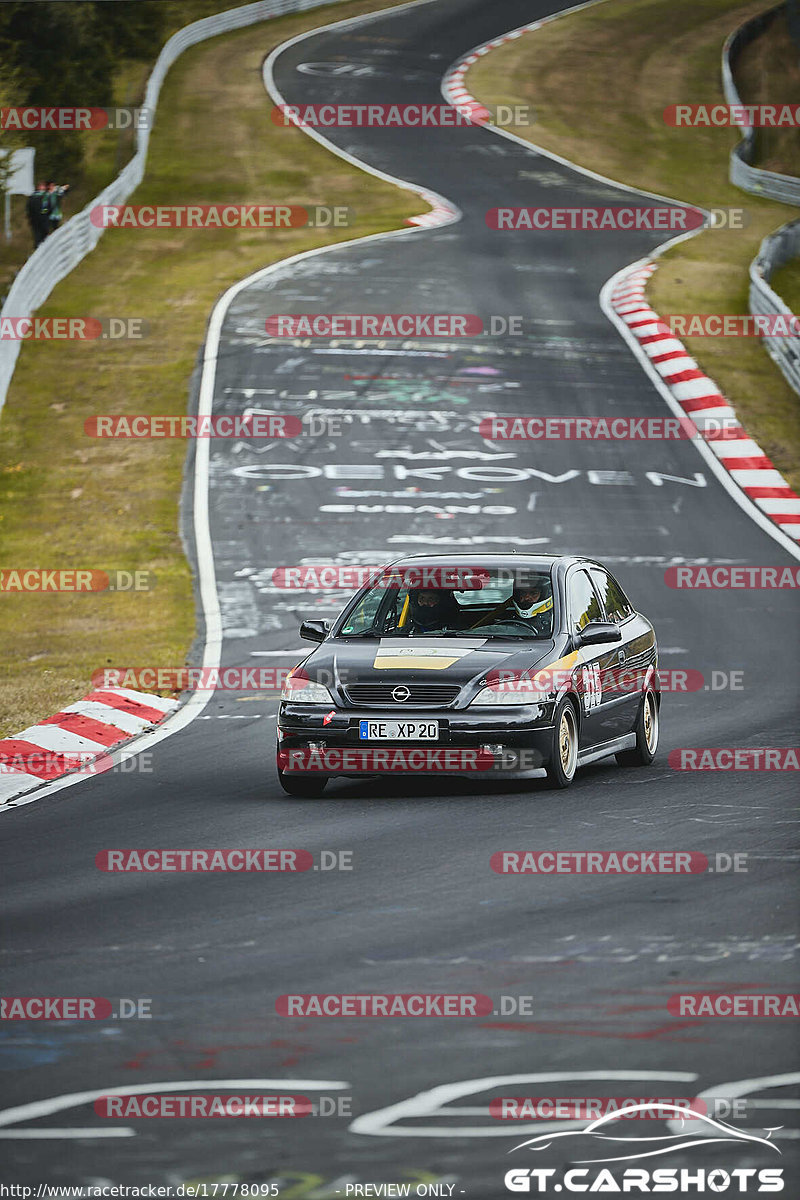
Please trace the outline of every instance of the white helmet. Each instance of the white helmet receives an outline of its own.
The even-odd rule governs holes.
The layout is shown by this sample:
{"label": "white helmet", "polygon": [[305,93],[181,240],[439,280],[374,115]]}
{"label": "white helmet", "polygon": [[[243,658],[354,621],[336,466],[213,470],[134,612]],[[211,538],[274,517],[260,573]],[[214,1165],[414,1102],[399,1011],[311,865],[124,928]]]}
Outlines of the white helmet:
{"label": "white helmet", "polygon": [[512,596],[513,607],[519,616],[526,619],[543,614],[553,608],[552,590],[548,576],[542,576],[533,579],[528,583],[515,586]]}

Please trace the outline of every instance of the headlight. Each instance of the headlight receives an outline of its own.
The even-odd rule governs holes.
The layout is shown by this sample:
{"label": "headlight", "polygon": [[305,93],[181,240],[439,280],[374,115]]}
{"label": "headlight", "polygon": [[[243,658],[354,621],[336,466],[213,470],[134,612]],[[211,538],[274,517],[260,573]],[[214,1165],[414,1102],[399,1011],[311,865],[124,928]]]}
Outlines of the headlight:
{"label": "headlight", "polygon": [[469,706],[512,706],[535,705],[555,696],[564,686],[568,686],[572,677],[572,669],[555,664],[548,666],[521,671],[515,668],[505,669],[493,669],[482,682],[486,684],[471,701]]}
{"label": "headlight", "polygon": [[291,672],[287,677],[283,685],[281,695],[281,701],[286,702],[305,704],[323,704],[334,705],[333,696],[325,686],[297,672]]}
{"label": "headlight", "polygon": [[529,682],[510,684],[495,684],[484,688],[474,697],[469,706],[513,706],[532,705],[540,703],[546,694],[546,689],[537,688]]}

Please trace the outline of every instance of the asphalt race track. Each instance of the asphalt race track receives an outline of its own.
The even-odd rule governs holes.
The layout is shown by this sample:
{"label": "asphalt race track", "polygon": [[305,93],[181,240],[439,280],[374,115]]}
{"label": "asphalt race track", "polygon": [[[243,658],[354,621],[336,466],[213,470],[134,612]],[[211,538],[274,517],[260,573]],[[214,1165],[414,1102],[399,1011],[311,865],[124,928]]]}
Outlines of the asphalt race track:
{"label": "asphalt race track", "polygon": [[[662,668],[741,673],[741,688],[664,694],[661,750],[652,768],[624,771],[611,761],[582,771],[569,792],[549,792],[538,782],[397,780],[334,783],[320,800],[293,800],[279,791],[274,768],[275,693],[220,693],[195,722],[153,748],[153,773],[105,774],[8,814],[2,827],[5,994],[151,998],[152,1020],[9,1024],[3,1032],[3,1110],[78,1092],[76,1101],[1,1116],[4,1175],[18,1183],[167,1183],[195,1180],[279,1181],[282,1197],[342,1197],[349,1182],[437,1182],[478,1200],[504,1196],[508,1166],[533,1165],[524,1152],[505,1157],[522,1138],[488,1115],[497,1095],[695,1096],[710,1089],[760,1098],[741,1126],[759,1134],[772,1125],[782,1157],[756,1144],[675,1151],[662,1163],[683,1168],[785,1167],[787,1196],[797,1195],[797,1075],[775,1082],[796,1064],[796,1021],[674,1018],[665,1006],[675,991],[792,990],[796,982],[796,784],[791,772],[675,772],[667,763],[674,747],[792,746],[798,693],[797,607],[792,591],[674,591],[663,580],[669,564],[791,565],[796,560],[737,505],[691,442],[486,442],[474,431],[481,415],[668,416],[666,405],[597,303],[608,277],[664,240],[662,234],[498,232],[486,227],[485,212],[497,206],[647,203],[477,127],[420,130],[329,129],[330,141],[375,168],[440,193],[463,213],[460,222],[339,248],[266,273],[237,294],[224,319],[212,406],[218,414],[262,409],[319,418],[319,434],[274,442],[213,441],[209,473],[210,521],[227,665],[287,667],[300,659],[299,620],[334,616],[346,595],[279,590],[271,577],[279,564],[372,563],[430,548],[585,553],[608,563],[658,632]],[[555,9],[551,0],[440,0],[308,37],[278,55],[274,82],[289,103],[439,102],[443,71],[471,47]],[[95,1092],[187,1082],[206,1092],[229,1080],[278,1081],[290,1093],[349,1098],[350,1114],[297,1121],[102,1120],[91,1111]],[[395,341],[296,341],[265,336],[268,315],[306,312],[522,314],[525,335]],[[493,851],[516,848],[685,850],[748,855],[748,872],[681,877],[500,876],[488,868]],[[352,852],[352,869],[289,874],[106,874],[95,868],[95,854],[108,847],[288,847]],[[296,1019],[275,1014],[279,994],[423,991],[491,995],[495,1014],[464,1019]],[[442,1085],[472,1080],[445,1115],[427,1115],[435,1101],[375,1114]],[[595,1157],[588,1139],[535,1157],[536,1167]],[[530,1014],[502,1014],[499,997],[532,997]],[[669,1133],[663,1122],[643,1122],[635,1132]],[[193,543],[190,505],[183,505],[187,540]]]}

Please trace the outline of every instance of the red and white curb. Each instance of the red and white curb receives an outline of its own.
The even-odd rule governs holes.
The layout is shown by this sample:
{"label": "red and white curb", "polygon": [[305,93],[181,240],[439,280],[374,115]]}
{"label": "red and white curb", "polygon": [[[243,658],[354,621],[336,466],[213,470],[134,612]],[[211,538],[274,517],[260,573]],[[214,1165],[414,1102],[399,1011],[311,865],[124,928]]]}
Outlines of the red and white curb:
{"label": "red and white curb", "polygon": [[56,714],[10,738],[0,739],[0,806],[7,805],[19,796],[62,776],[75,773],[86,775],[101,773],[112,766],[109,750],[156,726],[179,706],[179,701],[123,688],[109,688],[91,692],[85,697]]}
{"label": "red and white curb", "polygon": [[645,299],[646,284],[658,265],[649,261],[637,265],[617,278],[610,295],[610,305],[627,327],[674,398],[695,426],[733,481],[766,516],[791,538],[800,542],[800,498],[789,486],[757,443],[751,439],[738,421],[735,410],[711,378],[705,374],[680,341]]}
{"label": "red and white curb", "polygon": [[459,218],[460,212],[457,207],[451,204],[443,198],[433,193],[426,193],[420,189],[420,194],[432,206],[430,212],[404,219],[406,224],[427,228],[431,228],[450,224]]}
{"label": "red and white curb", "polygon": [[546,22],[537,20],[507,33],[476,48],[466,56],[454,64],[447,72],[442,81],[441,90],[447,100],[470,115],[477,123],[485,123],[492,114],[468,90],[465,85],[465,78],[467,70],[490,50],[518,39],[525,33],[536,29]]}

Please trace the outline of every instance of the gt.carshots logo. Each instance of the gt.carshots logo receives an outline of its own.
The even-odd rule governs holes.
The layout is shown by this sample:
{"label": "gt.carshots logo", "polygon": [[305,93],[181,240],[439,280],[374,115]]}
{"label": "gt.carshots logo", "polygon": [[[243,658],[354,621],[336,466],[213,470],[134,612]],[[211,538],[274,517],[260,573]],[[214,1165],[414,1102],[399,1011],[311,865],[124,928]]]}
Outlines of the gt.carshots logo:
{"label": "gt.carshots logo", "polygon": [[614,1175],[607,1169],[572,1168],[562,1174],[553,1168],[515,1168],[505,1173],[504,1182],[507,1191],[514,1193],[539,1193],[555,1192],[605,1194],[661,1194],[668,1193],[679,1194],[708,1193],[716,1195],[727,1192],[739,1194],[750,1192],[763,1194],[782,1192],[784,1188],[783,1168],[737,1168],[729,1171],[722,1169],[657,1168],[652,1170],[628,1167]]}
{"label": "gt.carshots logo", "polygon": [[[514,1193],[547,1192],[590,1193],[712,1193],[781,1192],[784,1186],[783,1168],[662,1168],[617,1166],[637,1159],[664,1156],[679,1150],[685,1153],[709,1145],[717,1152],[722,1144],[739,1153],[759,1147],[779,1155],[781,1151],[770,1139],[771,1130],[766,1137],[747,1132],[699,1111],[688,1111],[686,1100],[658,1102],[659,1114],[674,1132],[669,1136],[628,1133],[620,1122],[647,1112],[652,1115],[652,1101],[643,1100],[605,1114],[579,1130],[558,1130],[533,1137],[513,1147],[509,1154],[520,1150],[541,1151],[556,1146],[566,1160],[592,1165],[566,1169],[517,1167],[505,1172],[504,1183],[507,1190]],[[576,1139],[581,1143],[595,1138],[595,1144],[587,1153],[607,1156],[573,1158],[568,1144]],[[614,1163],[614,1172],[605,1166],[592,1164]]]}

